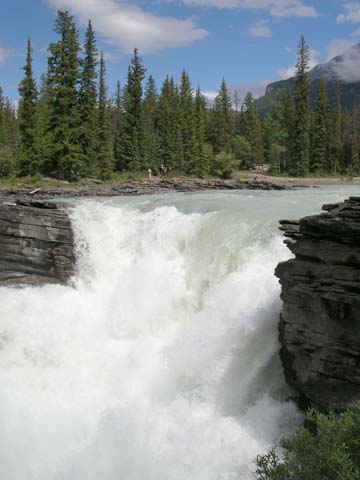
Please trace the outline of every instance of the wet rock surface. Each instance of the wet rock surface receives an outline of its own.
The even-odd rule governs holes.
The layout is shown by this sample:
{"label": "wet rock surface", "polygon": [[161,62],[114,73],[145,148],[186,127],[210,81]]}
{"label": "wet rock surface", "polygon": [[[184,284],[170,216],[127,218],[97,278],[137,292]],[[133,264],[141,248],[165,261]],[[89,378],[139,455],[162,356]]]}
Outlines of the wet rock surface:
{"label": "wet rock surface", "polygon": [[7,202],[0,203],[0,286],[41,285],[51,283],[67,283],[74,272],[74,263],[75,265],[73,234],[70,220],[66,211],[60,209],[53,203],[36,200],[18,199],[16,204]]}
{"label": "wet rock surface", "polygon": [[279,264],[275,272],[280,281],[282,288],[281,297],[284,303],[279,326],[281,346],[280,354],[287,381],[301,396],[308,404],[320,409],[339,411],[352,406],[360,399],[360,197],[351,197],[343,203],[322,206],[326,213],[303,218],[299,221],[281,220],[281,229],[287,238],[285,242],[296,257]]}

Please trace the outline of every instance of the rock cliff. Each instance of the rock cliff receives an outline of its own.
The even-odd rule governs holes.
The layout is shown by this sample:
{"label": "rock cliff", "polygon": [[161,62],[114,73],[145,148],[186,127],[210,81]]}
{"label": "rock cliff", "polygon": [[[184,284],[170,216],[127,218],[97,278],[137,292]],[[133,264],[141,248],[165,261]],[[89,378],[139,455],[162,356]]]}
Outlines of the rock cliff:
{"label": "rock cliff", "polygon": [[287,381],[308,404],[326,411],[330,410],[339,411],[352,406],[360,399],[360,197],[351,197],[343,203],[323,206],[326,213],[304,218],[299,221],[281,221],[281,228],[287,238],[285,242],[296,257],[279,264],[275,272],[280,281],[282,288],[281,296],[284,303],[279,326],[281,346],[280,354]]}
{"label": "rock cliff", "polygon": [[50,283],[66,283],[74,273],[74,259],[73,236],[70,220],[65,210],[58,209],[55,203],[26,200],[18,200],[16,204],[0,203],[0,286],[40,285]]}

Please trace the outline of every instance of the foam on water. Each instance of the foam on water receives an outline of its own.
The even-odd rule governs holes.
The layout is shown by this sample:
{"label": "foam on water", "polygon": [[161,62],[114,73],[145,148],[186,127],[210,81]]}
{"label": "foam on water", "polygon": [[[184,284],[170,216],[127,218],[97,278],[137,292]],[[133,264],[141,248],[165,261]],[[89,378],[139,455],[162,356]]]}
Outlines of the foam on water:
{"label": "foam on water", "polygon": [[280,307],[279,288],[273,270],[278,261],[289,257],[281,238],[264,223],[253,225],[216,212],[183,212],[174,206],[150,203],[146,206],[85,201],[76,206],[72,213],[77,238],[78,266],[75,287],[48,286],[41,288],[1,289],[0,361],[0,467],[2,480],[217,480],[252,479],[253,459],[301,422],[301,417],[293,404],[284,401],[287,394],[277,352],[277,324]]}

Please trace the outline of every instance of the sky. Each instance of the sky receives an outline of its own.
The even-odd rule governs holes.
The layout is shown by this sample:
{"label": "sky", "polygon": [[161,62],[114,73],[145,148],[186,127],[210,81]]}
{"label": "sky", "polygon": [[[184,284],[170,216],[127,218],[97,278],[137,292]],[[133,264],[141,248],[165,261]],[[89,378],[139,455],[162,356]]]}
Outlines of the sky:
{"label": "sky", "polygon": [[230,86],[239,90],[241,96],[251,89],[255,96],[263,95],[267,83],[291,76],[296,58],[296,47],[302,33],[312,52],[312,65],[326,61],[360,41],[360,1],[324,0],[1,0],[0,31],[0,85],[8,97],[15,100],[18,96],[17,86],[23,75],[22,67],[24,63],[26,39],[30,36],[33,46],[34,68],[37,79],[46,71],[48,43],[57,39],[52,29],[57,9],[69,10],[78,22],[81,42],[83,41],[84,27],[91,17],[97,38],[97,47],[104,52],[107,64],[107,80],[110,95],[114,92],[117,80],[124,84],[131,52],[138,47],[148,73],[155,77],[159,88],[167,73],[178,80],[183,67],[189,72],[194,89],[199,85],[209,98],[214,97],[222,79]]}

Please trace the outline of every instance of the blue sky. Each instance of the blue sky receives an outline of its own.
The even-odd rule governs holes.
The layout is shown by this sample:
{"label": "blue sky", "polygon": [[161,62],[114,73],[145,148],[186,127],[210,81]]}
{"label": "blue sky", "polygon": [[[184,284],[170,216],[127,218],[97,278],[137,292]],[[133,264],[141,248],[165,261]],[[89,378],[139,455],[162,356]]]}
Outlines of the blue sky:
{"label": "blue sky", "polygon": [[139,49],[148,72],[153,74],[159,85],[167,73],[177,78],[183,68],[188,70],[194,87],[200,84],[201,88],[211,96],[217,89],[223,76],[229,85],[239,88],[241,94],[250,89],[257,95],[262,93],[265,85],[271,81],[288,76],[295,61],[296,45],[302,32],[313,53],[313,64],[323,62],[344,50],[352,44],[360,42],[360,2],[332,0],[117,0],[2,0],[0,22],[0,84],[9,98],[17,99],[17,86],[22,76],[26,38],[30,36],[33,44],[34,67],[37,78],[46,70],[47,44],[57,38],[52,30],[56,9],[68,9],[77,19],[82,40],[84,27],[88,18],[92,19],[97,35],[99,49],[103,50],[107,60],[109,93],[113,93],[117,79],[124,83],[130,53],[136,45]]}

